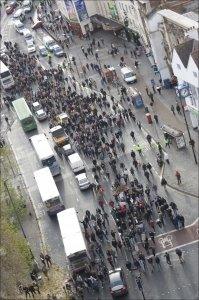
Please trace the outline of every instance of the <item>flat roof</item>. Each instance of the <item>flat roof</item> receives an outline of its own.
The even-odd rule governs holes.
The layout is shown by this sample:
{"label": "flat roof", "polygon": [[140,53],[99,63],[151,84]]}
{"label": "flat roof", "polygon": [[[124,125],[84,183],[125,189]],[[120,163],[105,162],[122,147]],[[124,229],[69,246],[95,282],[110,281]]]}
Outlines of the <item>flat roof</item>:
{"label": "flat roof", "polygon": [[34,177],[36,181],[43,203],[44,202],[49,200],[60,196],[57,187],[53,178],[50,170],[49,167],[45,167],[34,172]]}
{"label": "flat roof", "polygon": [[31,137],[30,139],[35,150],[40,160],[46,159],[51,157],[54,156],[54,153],[50,146],[46,137],[45,134],[39,134]]}
{"label": "flat roof", "polygon": [[58,213],[57,216],[63,242],[65,250],[66,256],[69,256],[81,251],[85,251],[86,250],[86,246],[81,229],[75,208],[69,208]]}
{"label": "flat roof", "polygon": [[169,20],[177,25],[178,25],[184,28],[192,28],[190,27],[198,28],[198,22],[194,21],[194,20],[189,18],[186,16],[180,14],[168,9],[164,9],[157,12],[157,13]]}

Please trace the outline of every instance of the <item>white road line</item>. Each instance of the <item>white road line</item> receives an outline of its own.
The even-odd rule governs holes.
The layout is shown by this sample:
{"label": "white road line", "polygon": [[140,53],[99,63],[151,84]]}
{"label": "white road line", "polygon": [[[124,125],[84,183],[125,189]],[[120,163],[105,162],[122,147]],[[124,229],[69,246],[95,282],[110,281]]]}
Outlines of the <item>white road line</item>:
{"label": "white road line", "polygon": [[180,248],[185,247],[185,246],[194,244],[199,242],[199,239],[198,239],[196,240],[195,240],[191,242],[184,244],[176,246],[167,250],[164,250],[160,252],[156,253],[156,255],[158,255],[162,254],[166,252],[170,252],[180,247]]}

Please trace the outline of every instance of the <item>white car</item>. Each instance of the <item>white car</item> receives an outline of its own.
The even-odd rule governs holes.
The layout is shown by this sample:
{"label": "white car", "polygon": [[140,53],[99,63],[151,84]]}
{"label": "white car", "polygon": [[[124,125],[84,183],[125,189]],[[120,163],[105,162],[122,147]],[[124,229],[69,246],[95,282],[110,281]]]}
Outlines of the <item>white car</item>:
{"label": "white car", "polygon": [[47,115],[45,111],[42,109],[40,109],[36,111],[35,114],[35,115],[38,120],[38,121],[42,121],[47,119]]}
{"label": "white car", "polygon": [[32,9],[32,2],[29,0],[24,0],[22,4],[22,7],[25,13],[29,13]]}
{"label": "white car", "polygon": [[27,47],[28,53],[32,53],[36,52],[36,48],[34,43],[27,43]]}
{"label": "white car", "polygon": [[62,57],[64,54],[63,50],[59,45],[55,44],[52,49],[53,49],[53,51],[54,55],[58,57]]}
{"label": "white car", "polygon": [[84,190],[89,188],[91,185],[91,184],[87,177],[86,173],[80,173],[82,174],[77,174],[79,175],[75,176],[77,180],[80,190]]}

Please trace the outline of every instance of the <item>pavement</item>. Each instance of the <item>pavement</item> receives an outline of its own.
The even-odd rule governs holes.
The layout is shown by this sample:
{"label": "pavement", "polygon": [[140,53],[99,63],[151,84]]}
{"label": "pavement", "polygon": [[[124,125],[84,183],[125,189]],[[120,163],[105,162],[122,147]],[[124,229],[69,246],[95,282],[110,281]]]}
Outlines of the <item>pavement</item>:
{"label": "pavement", "polygon": [[[146,132],[149,131],[155,140],[160,140],[163,144],[163,137],[160,127],[153,124],[147,125],[144,109],[136,110],[136,116],[141,122],[143,126],[142,131],[130,121],[126,126],[123,135],[124,140],[127,150],[125,156],[120,152],[120,158],[130,169],[130,152],[132,148],[136,148],[137,144],[132,142],[129,135],[131,130],[134,130],[136,139],[143,149],[143,155],[139,158],[140,162],[145,162],[150,161],[153,166],[153,176],[152,181],[158,185],[159,193],[169,201],[174,201],[177,205],[180,213],[184,214],[186,229],[179,231],[175,231],[173,227],[169,222],[165,224],[164,232],[157,228],[156,233],[157,239],[168,240],[168,235],[172,236],[172,244],[168,250],[171,250],[171,254],[174,265],[173,269],[166,265],[163,253],[165,249],[159,248],[163,269],[160,280],[160,272],[156,272],[150,275],[143,276],[144,292],[147,299],[159,299],[161,294],[161,299],[197,299],[197,292],[198,272],[196,263],[198,258],[197,252],[198,248],[196,230],[195,225],[191,225],[198,218],[198,199],[184,192],[168,188],[165,191],[159,184],[162,173],[156,162],[157,147],[155,143],[150,148],[146,140]],[[40,168],[38,161],[28,139],[32,135],[36,134],[36,131],[26,135],[23,131],[17,119],[13,124],[11,130],[7,134],[9,141],[14,152],[36,213],[36,217],[40,227],[42,240],[46,250],[51,256],[56,264],[65,269],[67,264],[56,218],[52,219],[46,214],[45,209],[41,201],[32,172]],[[62,175],[57,177],[55,180],[66,207],[75,207],[81,221],[87,208],[94,213],[97,206],[96,198],[91,191],[80,192],[72,172],[68,164],[65,160],[61,160],[57,157],[61,167]],[[179,151],[173,145],[168,151],[171,162],[171,166],[165,166],[165,176],[174,187],[179,187],[174,183],[175,179],[173,171],[177,168],[182,174],[182,178],[183,182],[180,188],[184,188],[185,176],[194,179],[188,181],[185,192],[197,193],[197,167],[191,163],[192,159],[190,149]],[[170,111],[170,104],[165,104],[163,99],[159,99],[156,94],[154,109],[158,111],[160,123],[167,122],[173,126],[184,126],[181,117],[174,118]],[[111,42],[123,44],[119,41],[114,39],[114,37],[107,33],[98,32],[94,36],[103,36],[106,46],[100,49],[99,54],[102,65],[108,63],[114,66],[119,72],[118,63],[119,57],[113,58],[106,52]],[[149,83],[149,79],[152,75],[148,75],[147,80],[143,77],[145,73],[144,68],[151,72],[145,64],[145,58],[143,55],[138,76],[138,83],[134,86],[139,89],[144,96],[144,101],[148,102],[145,90],[145,85]],[[20,35],[16,35],[12,26],[7,26],[11,22],[9,17],[4,19],[2,30],[6,37],[6,39],[15,40],[20,43],[21,50],[26,51],[23,39]],[[68,53],[77,57],[78,67],[87,62],[80,49],[80,45],[87,45],[89,41],[81,41],[77,38],[75,38]],[[127,278],[130,291],[128,297],[123,299],[140,299],[142,296],[137,289],[132,275],[125,271]],[[173,249],[177,244],[184,250],[185,264],[181,265],[176,259]],[[38,132],[45,132],[52,147],[53,143],[49,131],[48,122],[38,123]],[[107,202],[112,196],[111,183],[104,179],[103,184],[105,191],[105,197]],[[39,29],[34,33],[37,46],[42,43],[42,38],[46,33]],[[125,259],[130,257],[130,253],[126,250],[124,256],[118,255],[118,266],[123,266],[125,270]],[[27,231],[30,231],[30,239],[33,237],[31,242],[34,244],[34,228],[30,228],[32,223],[28,218],[26,221]],[[100,292],[101,299],[111,299],[107,285]],[[92,181],[91,164],[89,160],[83,157],[89,177]],[[90,77],[96,80],[98,88],[101,87],[100,79],[96,73],[89,71]],[[147,182],[139,170],[136,175],[145,186]],[[175,102],[172,91],[163,90],[164,97],[172,97]],[[40,62],[47,69],[48,65],[47,59],[41,57]],[[63,60],[61,59],[53,58],[53,65],[61,64]],[[118,92],[114,88],[110,90],[119,102]],[[87,299],[96,299],[96,294],[89,294]],[[36,253],[40,252],[40,245],[35,244],[37,249]],[[88,62],[95,61],[94,57],[89,57]],[[111,225],[114,229],[115,224],[111,218]],[[121,108],[126,106],[126,103],[121,102]],[[190,232],[190,228],[194,228],[195,232]],[[75,72],[75,77],[79,81],[78,75]],[[83,93],[90,93],[87,89]],[[197,243],[188,244],[194,241]],[[129,57],[127,61],[132,61]],[[15,116],[11,114],[15,121]],[[108,205],[105,210],[109,210]]]}

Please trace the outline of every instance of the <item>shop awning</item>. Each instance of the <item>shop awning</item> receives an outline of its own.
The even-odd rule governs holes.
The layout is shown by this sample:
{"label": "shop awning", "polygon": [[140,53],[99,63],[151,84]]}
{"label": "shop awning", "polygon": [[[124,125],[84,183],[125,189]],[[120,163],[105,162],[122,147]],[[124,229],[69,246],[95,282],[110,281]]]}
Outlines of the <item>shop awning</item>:
{"label": "shop awning", "polygon": [[123,28],[124,26],[121,24],[117,23],[117,22],[110,19],[109,19],[97,14],[94,15],[90,17],[91,21],[97,24],[101,25],[105,25],[107,30],[119,30]]}

